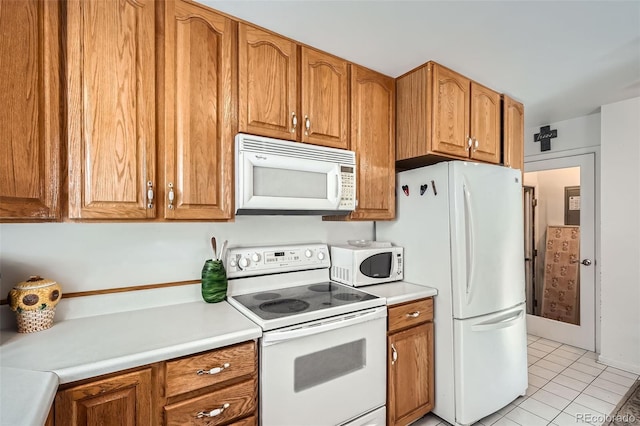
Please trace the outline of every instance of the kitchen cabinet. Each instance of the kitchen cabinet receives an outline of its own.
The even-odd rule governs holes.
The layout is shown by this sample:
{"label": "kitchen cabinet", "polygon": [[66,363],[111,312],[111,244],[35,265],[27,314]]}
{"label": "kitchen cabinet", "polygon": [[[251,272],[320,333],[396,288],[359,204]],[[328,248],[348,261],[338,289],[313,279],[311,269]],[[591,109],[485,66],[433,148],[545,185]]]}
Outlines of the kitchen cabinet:
{"label": "kitchen cabinet", "polygon": [[508,167],[519,169],[524,173],[524,105],[503,94],[502,99],[502,111],[503,117],[502,124],[503,146],[503,164]]}
{"label": "kitchen cabinet", "polygon": [[69,219],[143,219],[156,217],[157,193],[156,164],[156,83],[155,14],[156,2],[152,0],[120,1],[69,1],[67,5],[66,64],[68,162],[68,185]]}
{"label": "kitchen cabinet", "polygon": [[378,220],[393,219],[395,214],[395,79],[356,65],[351,64],[351,148],[356,154],[357,176],[356,198],[358,201],[356,210],[345,217],[331,217],[326,219],[345,220]]}
{"label": "kitchen cabinet", "polygon": [[429,62],[397,79],[397,127],[396,166],[403,169],[417,167],[444,160],[459,159],[467,159],[498,164],[501,158],[500,143],[500,94],[434,62]]}
{"label": "kitchen cabinet", "polygon": [[55,425],[148,425],[161,423],[167,425],[207,425],[232,424],[242,426],[257,425],[257,352],[255,340],[153,364],[132,371],[114,374],[61,387],[56,396],[54,407]]}
{"label": "kitchen cabinet", "polygon": [[348,148],[348,62],[325,53],[305,46],[299,46],[296,42],[241,22],[238,29],[239,47],[239,71],[238,125],[240,132],[296,141],[338,148]]}
{"label": "kitchen cabinet", "polygon": [[59,180],[61,132],[60,128],[62,115],[60,105],[61,88],[60,79],[61,67],[59,39],[59,15],[60,3],[56,1],[34,0],[0,0],[0,135],[0,221],[55,220],[60,218]]}
{"label": "kitchen cabinet", "polygon": [[387,425],[405,425],[414,421],[430,411],[434,405],[434,389],[433,298],[426,298],[389,307],[388,318],[388,359],[387,368],[388,372],[387,407]]}
{"label": "kitchen cabinet", "polygon": [[257,352],[255,342],[251,341],[228,347],[166,362],[165,367],[164,393],[166,397],[162,402],[165,424],[170,425],[197,424],[216,425],[256,415],[257,399]]}
{"label": "kitchen cabinet", "polygon": [[231,219],[233,215],[233,144],[237,126],[234,121],[237,92],[236,22],[203,6],[182,0],[164,2],[164,64],[157,69],[164,74],[164,92],[159,93],[159,113],[164,114],[159,132],[160,150],[164,159],[163,164],[161,199],[164,219]]}
{"label": "kitchen cabinet", "polygon": [[55,420],[55,426],[97,425],[106,426],[137,425],[152,425],[152,377],[151,368],[145,368],[140,370],[113,376],[69,387],[58,391],[54,402]]}

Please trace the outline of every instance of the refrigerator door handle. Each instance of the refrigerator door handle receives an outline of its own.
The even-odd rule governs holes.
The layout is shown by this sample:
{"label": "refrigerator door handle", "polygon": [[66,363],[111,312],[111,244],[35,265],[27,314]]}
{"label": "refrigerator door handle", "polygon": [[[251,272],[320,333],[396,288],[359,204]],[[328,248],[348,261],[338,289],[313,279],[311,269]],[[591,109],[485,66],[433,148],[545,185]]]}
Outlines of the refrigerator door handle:
{"label": "refrigerator door handle", "polygon": [[501,329],[509,327],[515,325],[516,321],[523,317],[523,310],[519,310],[516,312],[510,313],[488,321],[471,326],[471,331],[488,331]]}
{"label": "refrigerator door handle", "polygon": [[471,209],[471,195],[465,184],[463,184],[464,204],[464,212],[465,210],[464,218],[465,222],[466,244],[466,293],[468,297],[471,290],[471,281],[473,276],[474,266],[474,249],[473,226],[473,217]]}

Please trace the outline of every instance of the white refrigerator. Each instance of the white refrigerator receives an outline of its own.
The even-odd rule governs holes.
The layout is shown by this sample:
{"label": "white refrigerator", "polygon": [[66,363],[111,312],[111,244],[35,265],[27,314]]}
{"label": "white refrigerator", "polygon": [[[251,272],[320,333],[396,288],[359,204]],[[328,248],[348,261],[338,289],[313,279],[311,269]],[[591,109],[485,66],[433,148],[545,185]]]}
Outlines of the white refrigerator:
{"label": "white refrigerator", "polygon": [[471,424],[495,412],[525,393],[527,386],[527,371],[522,190],[520,171],[504,167],[459,161],[453,161],[397,173],[397,203],[396,220],[391,222],[376,222],[376,239],[404,246],[405,281],[437,288],[439,294],[434,298],[435,372],[435,414],[454,425]]}

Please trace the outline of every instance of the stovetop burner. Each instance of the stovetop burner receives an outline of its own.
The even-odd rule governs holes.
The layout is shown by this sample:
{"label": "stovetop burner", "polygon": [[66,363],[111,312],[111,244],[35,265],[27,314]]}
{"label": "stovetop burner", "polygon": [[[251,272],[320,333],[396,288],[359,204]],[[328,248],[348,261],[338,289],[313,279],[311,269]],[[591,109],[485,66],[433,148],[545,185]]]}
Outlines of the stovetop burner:
{"label": "stovetop burner", "polygon": [[[369,301],[378,298],[356,288],[332,282],[323,282],[314,284],[280,288],[271,291],[259,292],[233,296],[233,299],[264,321],[279,319],[299,315],[356,304],[365,301]],[[354,306],[354,310],[359,309]]]}
{"label": "stovetop burner", "polygon": [[302,300],[296,299],[277,299],[269,302],[265,302],[259,305],[259,309],[266,312],[273,313],[281,314],[294,313],[300,312],[305,310],[309,307],[309,303]]}

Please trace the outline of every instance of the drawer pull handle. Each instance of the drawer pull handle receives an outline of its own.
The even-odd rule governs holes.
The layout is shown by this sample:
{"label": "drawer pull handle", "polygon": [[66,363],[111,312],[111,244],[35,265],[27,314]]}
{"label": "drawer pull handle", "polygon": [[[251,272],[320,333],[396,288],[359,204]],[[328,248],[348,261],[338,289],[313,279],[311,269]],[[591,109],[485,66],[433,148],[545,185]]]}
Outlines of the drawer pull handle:
{"label": "drawer pull handle", "polygon": [[212,375],[217,374],[230,367],[230,363],[226,363],[222,365],[223,366],[213,368],[209,370],[202,370],[202,369],[197,371],[197,375],[207,375],[205,374]]}
{"label": "drawer pull handle", "polygon": [[229,403],[225,403],[222,407],[209,411],[202,411],[197,413],[196,417],[199,418],[211,417],[215,417],[223,413],[225,411],[224,410],[228,409],[230,405]]}
{"label": "drawer pull handle", "polygon": [[420,311],[416,311],[406,314],[406,316],[412,318],[416,318],[420,315]]}

